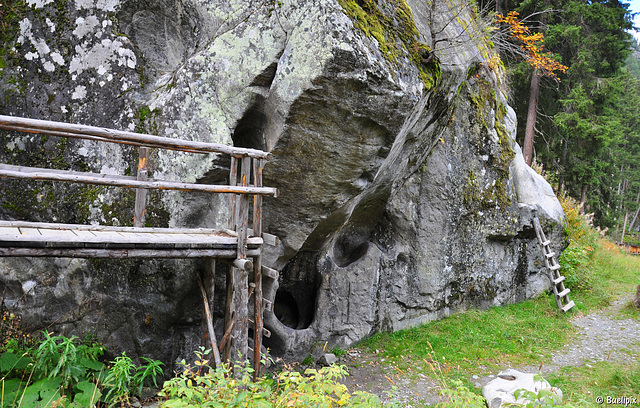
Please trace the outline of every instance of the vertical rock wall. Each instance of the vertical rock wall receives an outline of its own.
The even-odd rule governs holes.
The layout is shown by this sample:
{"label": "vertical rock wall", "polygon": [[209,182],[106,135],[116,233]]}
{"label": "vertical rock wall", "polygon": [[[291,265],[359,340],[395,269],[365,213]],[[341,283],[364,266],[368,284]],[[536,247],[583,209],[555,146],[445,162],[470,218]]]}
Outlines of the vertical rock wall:
{"label": "vertical rock wall", "polygon": [[[265,252],[266,264],[280,271],[280,281],[268,287],[276,313],[266,312],[265,321],[273,335],[268,344],[275,354],[291,357],[307,355],[316,343],[346,346],[380,330],[397,330],[472,307],[486,308],[534,297],[549,287],[531,224],[532,207],[536,207],[550,236],[562,247],[561,207],[547,183],[526,166],[514,140],[515,118],[504,93],[504,75],[492,55],[480,26],[463,4],[444,2],[432,5],[412,0],[221,1],[175,0],[13,0],[10,28],[1,25],[5,45],[0,54],[1,113],[97,125],[270,150],[274,158],[265,169],[265,184],[280,188],[281,197],[265,201],[265,230],[280,237],[280,245]],[[193,275],[203,267],[199,261],[113,261],[0,259],[0,290],[6,305],[19,309],[33,328],[55,328],[71,334],[92,330],[115,352],[122,350],[169,360],[189,355],[200,340],[199,298]],[[0,217],[10,219],[130,225],[132,217],[132,193],[113,189],[1,181]],[[136,152],[129,148],[35,136],[1,133],[0,158],[6,163],[134,174]],[[224,224],[226,199],[194,194],[169,193],[151,196],[149,223],[159,226],[210,226]],[[157,177],[213,182],[224,181],[229,164],[219,157],[153,152],[152,171]],[[224,285],[224,265],[219,265],[218,288]]]}

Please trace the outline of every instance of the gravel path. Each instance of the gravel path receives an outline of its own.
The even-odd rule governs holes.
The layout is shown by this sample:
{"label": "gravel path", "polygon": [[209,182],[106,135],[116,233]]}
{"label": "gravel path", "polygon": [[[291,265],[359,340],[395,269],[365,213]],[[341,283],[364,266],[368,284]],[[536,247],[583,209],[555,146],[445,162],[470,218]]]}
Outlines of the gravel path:
{"label": "gravel path", "polygon": [[[629,303],[634,293],[624,293],[621,298],[606,309],[587,315],[576,315],[571,321],[577,328],[578,335],[573,342],[552,355],[552,361],[542,366],[507,367],[503,368],[513,368],[523,372],[547,374],[558,370],[563,367],[587,365],[591,362],[608,360],[613,361],[636,362],[640,361],[640,320],[620,318],[619,310]],[[397,388],[396,397],[407,408],[438,403],[437,386],[434,380],[421,373],[405,373],[388,366],[378,354],[352,350],[349,354],[340,360],[348,367],[350,375],[344,382],[352,390],[361,390],[371,392],[385,399],[395,384]],[[474,376],[468,380],[479,388],[495,378],[495,374],[485,376]]]}

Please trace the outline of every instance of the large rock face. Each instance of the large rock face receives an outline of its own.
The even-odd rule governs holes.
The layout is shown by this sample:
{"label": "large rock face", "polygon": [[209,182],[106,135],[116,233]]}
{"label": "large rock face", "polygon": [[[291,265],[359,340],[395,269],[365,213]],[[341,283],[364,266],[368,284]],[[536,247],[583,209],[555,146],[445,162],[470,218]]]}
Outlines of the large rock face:
{"label": "large rock face", "polygon": [[[273,333],[267,344],[276,355],[297,357],[308,354],[315,344],[346,346],[380,330],[397,330],[473,307],[483,308],[520,301],[540,294],[549,286],[531,222],[535,210],[560,251],[563,244],[562,210],[549,185],[526,165],[514,140],[515,118],[504,93],[504,76],[482,37],[482,29],[458,1],[427,4],[416,0],[213,1],[179,0],[13,0],[10,24],[0,25],[4,48],[0,49],[0,113],[89,124],[269,150],[274,156],[265,169],[265,185],[278,187],[282,195],[265,203],[265,230],[281,237],[279,246],[266,249],[266,264],[280,271],[280,280],[267,291],[275,301],[275,313],[267,312],[264,320]],[[69,333],[95,332],[108,348],[170,360],[189,355],[200,341],[201,315],[195,275],[204,262],[177,260],[98,261],[61,259],[0,259],[0,288],[6,305],[19,310],[32,328],[52,328]],[[132,217],[132,192],[109,189],[2,181],[1,218],[130,225]],[[6,163],[126,173],[135,168],[136,152],[129,148],[69,140],[2,133],[0,159]],[[224,223],[226,199],[178,193],[151,195],[149,223],[161,226],[211,226]],[[217,157],[156,152],[151,156],[154,176],[214,182],[223,180],[229,164]],[[223,287],[224,265],[218,266],[219,288]]]}

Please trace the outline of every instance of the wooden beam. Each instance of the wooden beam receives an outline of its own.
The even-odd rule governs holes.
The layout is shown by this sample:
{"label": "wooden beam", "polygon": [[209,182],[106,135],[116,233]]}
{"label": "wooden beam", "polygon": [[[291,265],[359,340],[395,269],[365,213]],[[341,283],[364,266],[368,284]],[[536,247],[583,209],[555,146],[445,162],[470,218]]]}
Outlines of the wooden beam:
{"label": "wooden beam", "polygon": [[[79,248],[34,248],[12,247],[0,247],[0,257],[51,257],[74,258],[106,258],[110,259],[123,258],[195,258],[204,257],[235,258],[236,254],[236,250],[204,249],[175,249],[171,250],[145,249],[101,249]],[[257,256],[260,250],[248,250],[247,256]]]}
{"label": "wooden beam", "polygon": [[5,177],[18,179],[39,180],[59,181],[86,184],[148,189],[168,190],[191,191],[217,193],[256,194],[261,194],[277,196],[277,189],[265,187],[258,188],[256,187],[197,184],[156,180],[141,181],[131,177],[109,175],[97,173],[88,173],[60,170],[52,171],[48,169],[32,168],[0,164],[0,177]]}
{"label": "wooden beam", "polygon": [[[197,279],[203,300],[204,306],[205,318],[207,325],[210,341],[214,358],[215,366],[220,368],[221,364],[221,360],[219,352],[214,329],[212,316],[210,311],[209,302],[209,298],[207,294],[203,282],[198,274]],[[213,286],[209,289],[213,292]]]}
{"label": "wooden beam", "polygon": [[[254,267],[254,282],[255,286],[254,293],[254,353],[253,357],[254,379],[256,382],[261,373],[261,356],[260,354],[263,340],[262,338],[264,325],[263,316],[263,299],[262,276],[262,265],[261,255],[255,258]],[[257,236],[262,236],[262,197],[255,194],[254,198],[253,223],[254,234]],[[254,187],[263,187],[263,182],[262,169],[264,164],[263,160],[257,159],[252,159],[254,183]]]}
{"label": "wooden beam", "polygon": [[[232,333],[231,354],[231,360],[240,359],[241,365],[248,356],[248,271],[234,267],[232,268],[233,282],[233,310],[235,311],[234,326]],[[237,254],[237,259],[242,260],[247,258],[247,236],[249,207],[247,195],[238,195],[236,198],[236,213],[235,211],[236,231],[238,233]],[[247,157],[239,158],[240,169],[239,178],[240,187],[248,188],[251,170],[251,159]]]}
{"label": "wooden beam", "polygon": [[10,130],[40,134],[48,134],[52,132],[64,132],[84,138],[98,137],[113,143],[127,143],[134,142],[151,147],[160,147],[169,149],[210,153],[222,153],[232,155],[254,157],[268,159],[270,154],[261,150],[241,148],[219,144],[177,139],[110,129],[106,128],[25,118],[0,115],[0,129]]}

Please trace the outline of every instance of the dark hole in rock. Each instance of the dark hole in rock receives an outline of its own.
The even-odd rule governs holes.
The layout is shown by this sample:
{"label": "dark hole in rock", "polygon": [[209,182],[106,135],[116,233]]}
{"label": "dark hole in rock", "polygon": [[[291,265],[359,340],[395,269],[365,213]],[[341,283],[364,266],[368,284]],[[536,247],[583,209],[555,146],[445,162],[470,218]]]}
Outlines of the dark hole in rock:
{"label": "dark hole in rock", "polygon": [[264,112],[264,97],[256,94],[256,99],[249,109],[244,113],[243,117],[239,120],[235,130],[232,136],[234,146],[264,150],[266,149],[263,133],[267,118]]}
{"label": "dark hole in rock", "polygon": [[297,303],[294,298],[289,292],[282,290],[278,290],[276,296],[274,308],[274,313],[280,322],[289,327],[295,329],[299,328],[300,322],[300,314]]}
{"label": "dark hole in rock", "polygon": [[320,284],[321,279],[317,269],[317,252],[304,251],[299,253],[287,264],[281,273],[279,283],[279,288],[276,294],[274,308],[274,312],[277,318],[285,325],[294,329],[304,329],[310,326],[315,316],[317,294]]}

